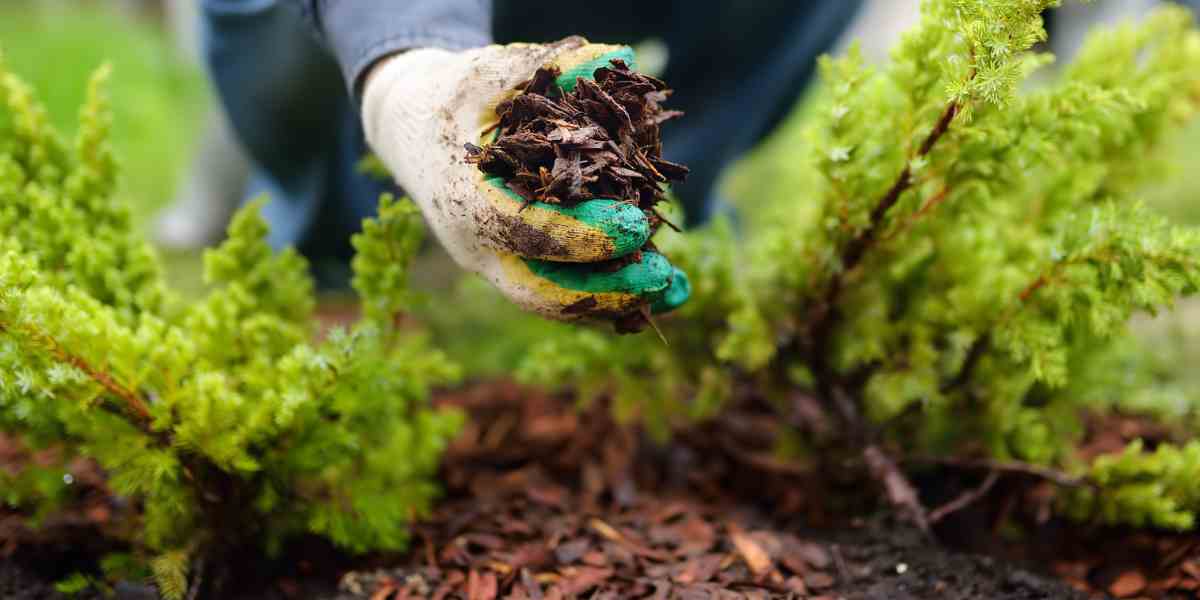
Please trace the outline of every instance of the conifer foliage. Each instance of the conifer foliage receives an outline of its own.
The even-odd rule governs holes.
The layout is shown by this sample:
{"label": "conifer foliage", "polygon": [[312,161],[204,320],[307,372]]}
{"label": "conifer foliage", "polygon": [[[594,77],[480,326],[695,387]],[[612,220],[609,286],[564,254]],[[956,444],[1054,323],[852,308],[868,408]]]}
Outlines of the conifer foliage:
{"label": "conifer foliage", "polygon": [[111,490],[140,504],[140,521],[129,542],[152,568],[163,592],[177,599],[188,588],[188,564],[226,546],[262,539],[272,548],[292,534],[317,533],[351,550],[404,548],[409,523],[424,512],[438,491],[433,479],[442,450],[459,425],[460,414],[431,409],[428,389],[456,376],[456,368],[423,341],[396,329],[396,315],[407,307],[406,270],[420,239],[420,221],[411,206],[385,197],[378,217],[356,239],[355,283],[368,308],[366,318],[349,330],[335,330],[318,343],[312,286],[304,259],[291,250],[274,254],[265,241],[267,229],[255,202],[241,211],[230,226],[228,240],[204,257],[208,295],[189,305],[168,293],[157,256],[133,230],[127,210],[114,195],[115,164],[107,143],[106,68],[94,76],[73,144],[52,129],[29,88],[0,65],[0,431],[32,448],[57,447],[63,464],[30,465],[19,474],[0,473],[4,503],[42,515],[65,497],[65,462],[85,456],[105,469]]}
{"label": "conifer foliage", "polygon": [[912,507],[911,491],[896,476],[899,455],[954,456],[1057,468],[1088,485],[1072,486],[1061,496],[1066,512],[1079,518],[1177,528],[1193,527],[1200,512],[1200,466],[1195,443],[1147,450],[1140,445],[1090,463],[1075,454],[1085,412],[1104,410],[1140,376],[1096,376],[1128,342],[1131,315],[1165,309],[1200,285],[1200,231],[1171,225],[1137,201],[1138,186],[1159,173],[1158,142],[1200,109],[1200,38],[1184,8],[1163,7],[1140,23],[1094,33],[1071,64],[1052,69],[1053,57],[1033,50],[1046,36],[1041,13],[1059,3],[1051,0],[924,0],[920,24],[905,35],[885,65],[869,67],[853,49],[841,57],[822,59],[820,88],[806,124],[809,156],[778,156],[806,185],[783,189],[762,180],[767,193],[745,207],[748,222],[740,238],[724,226],[660,243],[692,277],[696,300],[664,324],[670,348],[582,333],[549,339],[523,367],[527,378],[583,382],[585,392],[616,394],[617,406],[648,419],[658,432],[680,415],[710,416],[740,388],[788,409],[795,393],[814,395],[840,420],[846,446],[862,449],[861,462],[883,482],[891,501]]}

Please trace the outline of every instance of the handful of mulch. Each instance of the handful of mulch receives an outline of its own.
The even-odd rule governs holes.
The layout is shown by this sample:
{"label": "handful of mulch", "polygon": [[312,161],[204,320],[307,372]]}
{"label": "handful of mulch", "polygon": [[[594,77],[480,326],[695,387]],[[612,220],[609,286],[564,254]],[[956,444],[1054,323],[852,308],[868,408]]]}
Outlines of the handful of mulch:
{"label": "handful of mulch", "polygon": [[[522,197],[527,205],[535,201],[570,206],[595,198],[608,198],[632,204],[645,211],[653,233],[664,223],[678,230],[658,213],[654,206],[664,199],[663,183],[684,181],[689,168],[663,159],[660,124],[683,113],[663,109],[661,104],[671,92],[661,80],[632,71],[622,59],[612,59],[609,65],[594,70],[594,81],[578,77],[576,87],[567,93],[554,84],[562,72],[555,66],[542,67],[520,87],[522,93],[497,105],[498,137],[483,148],[467,143],[468,160],[486,174],[505,178],[507,187]],[[640,251],[605,266],[614,270],[641,258]],[[648,241],[644,249],[654,249]]]}

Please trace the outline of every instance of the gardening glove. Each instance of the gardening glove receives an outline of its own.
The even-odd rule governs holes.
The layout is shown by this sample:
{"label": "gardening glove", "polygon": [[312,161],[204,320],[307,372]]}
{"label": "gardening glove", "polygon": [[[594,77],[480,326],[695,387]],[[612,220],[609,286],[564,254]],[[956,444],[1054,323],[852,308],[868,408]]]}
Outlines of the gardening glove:
{"label": "gardening glove", "polygon": [[576,36],[550,45],[530,44],[495,45],[461,52],[419,48],[385,58],[370,71],[364,84],[362,113],[367,140],[399,184],[419,206],[432,230],[458,264],[485,277],[507,297],[526,310],[557,320],[614,319],[637,311],[648,304],[653,312],[669,311],[685,302],[691,292],[687,277],[656,252],[644,251],[638,260],[615,270],[598,264],[635,253],[645,244],[651,232],[646,216],[639,207],[612,199],[595,199],[570,207],[535,202],[522,209],[523,199],[506,187],[501,179],[488,176],[466,161],[465,143],[486,145],[498,120],[494,109],[545,64],[554,64],[562,70],[558,85],[572,90],[577,77],[591,77],[595,69],[618,57],[632,65],[633,53],[629,47],[591,44]]}

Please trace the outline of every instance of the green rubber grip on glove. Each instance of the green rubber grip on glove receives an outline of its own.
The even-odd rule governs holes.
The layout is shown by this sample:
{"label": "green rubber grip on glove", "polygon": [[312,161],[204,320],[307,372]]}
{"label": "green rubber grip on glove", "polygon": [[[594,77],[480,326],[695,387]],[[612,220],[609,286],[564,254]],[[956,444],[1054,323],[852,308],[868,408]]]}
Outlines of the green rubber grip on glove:
{"label": "green rubber grip on glove", "polygon": [[625,46],[618,50],[602,54],[593,59],[570,67],[564,70],[556,80],[556,84],[565,92],[573,91],[576,86],[578,78],[593,79],[595,70],[601,67],[609,67],[611,59],[622,59],[631,70],[636,70],[635,52],[631,47]]}
{"label": "green rubber grip on glove", "polygon": [[664,256],[654,252],[644,252],[642,261],[630,264],[611,272],[597,271],[595,264],[563,263],[528,259],[526,263],[534,274],[569,290],[594,293],[621,293],[639,296],[662,293],[668,289],[673,279],[674,269]]}

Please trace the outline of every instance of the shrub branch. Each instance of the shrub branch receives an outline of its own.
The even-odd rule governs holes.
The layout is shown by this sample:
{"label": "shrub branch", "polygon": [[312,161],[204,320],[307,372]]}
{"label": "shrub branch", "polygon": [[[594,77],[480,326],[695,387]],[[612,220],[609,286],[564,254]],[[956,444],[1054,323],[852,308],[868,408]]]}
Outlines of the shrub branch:
{"label": "shrub branch", "polygon": [[[56,362],[71,366],[82,372],[90,379],[122,402],[120,407],[104,404],[106,409],[130,420],[132,424],[146,434],[158,438],[158,434],[151,427],[153,417],[146,402],[136,392],[121,384],[109,373],[95,367],[86,359],[67,350],[51,336],[35,328],[29,327],[25,332],[31,339],[42,346]],[[8,332],[7,328],[0,322],[0,333]]]}
{"label": "shrub branch", "polygon": [[967,490],[952,500],[930,511],[928,516],[930,523],[936,524],[949,515],[964,509],[986,496],[1000,478],[1001,472],[996,470],[990,470],[982,483],[977,487]]}
{"label": "shrub branch", "polygon": [[845,386],[830,364],[828,358],[833,330],[842,318],[836,306],[843,288],[846,275],[860,264],[866,253],[875,243],[883,227],[886,214],[913,184],[911,163],[913,159],[926,156],[945,135],[960,109],[958,102],[950,102],[942,112],[936,124],[920,145],[915,156],[910,158],[893,183],[872,210],[867,227],[843,248],[840,259],[842,268],[832,276],[815,308],[809,313],[814,324],[811,328],[809,362],[812,368],[818,393],[828,401],[834,401],[853,439],[863,440],[863,455],[872,477],[883,486],[891,503],[906,513],[922,531],[928,532],[929,524],[927,513],[911,483],[894,461],[883,452],[875,441],[877,435],[861,415]]}
{"label": "shrub branch", "polygon": [[995,460],[983,458],[973,458],[950,456],[913,455],[905,457],[902,462],[908,463],[929,464],[964,469],[976,469],[1002,473],[1018,474],[1032,477],[1050,482],[1063,487],[1075,488],[1095,485],[1093,481],[1089,479],[1072,475],[1060,470],[1033,464],[1020,462]]}

